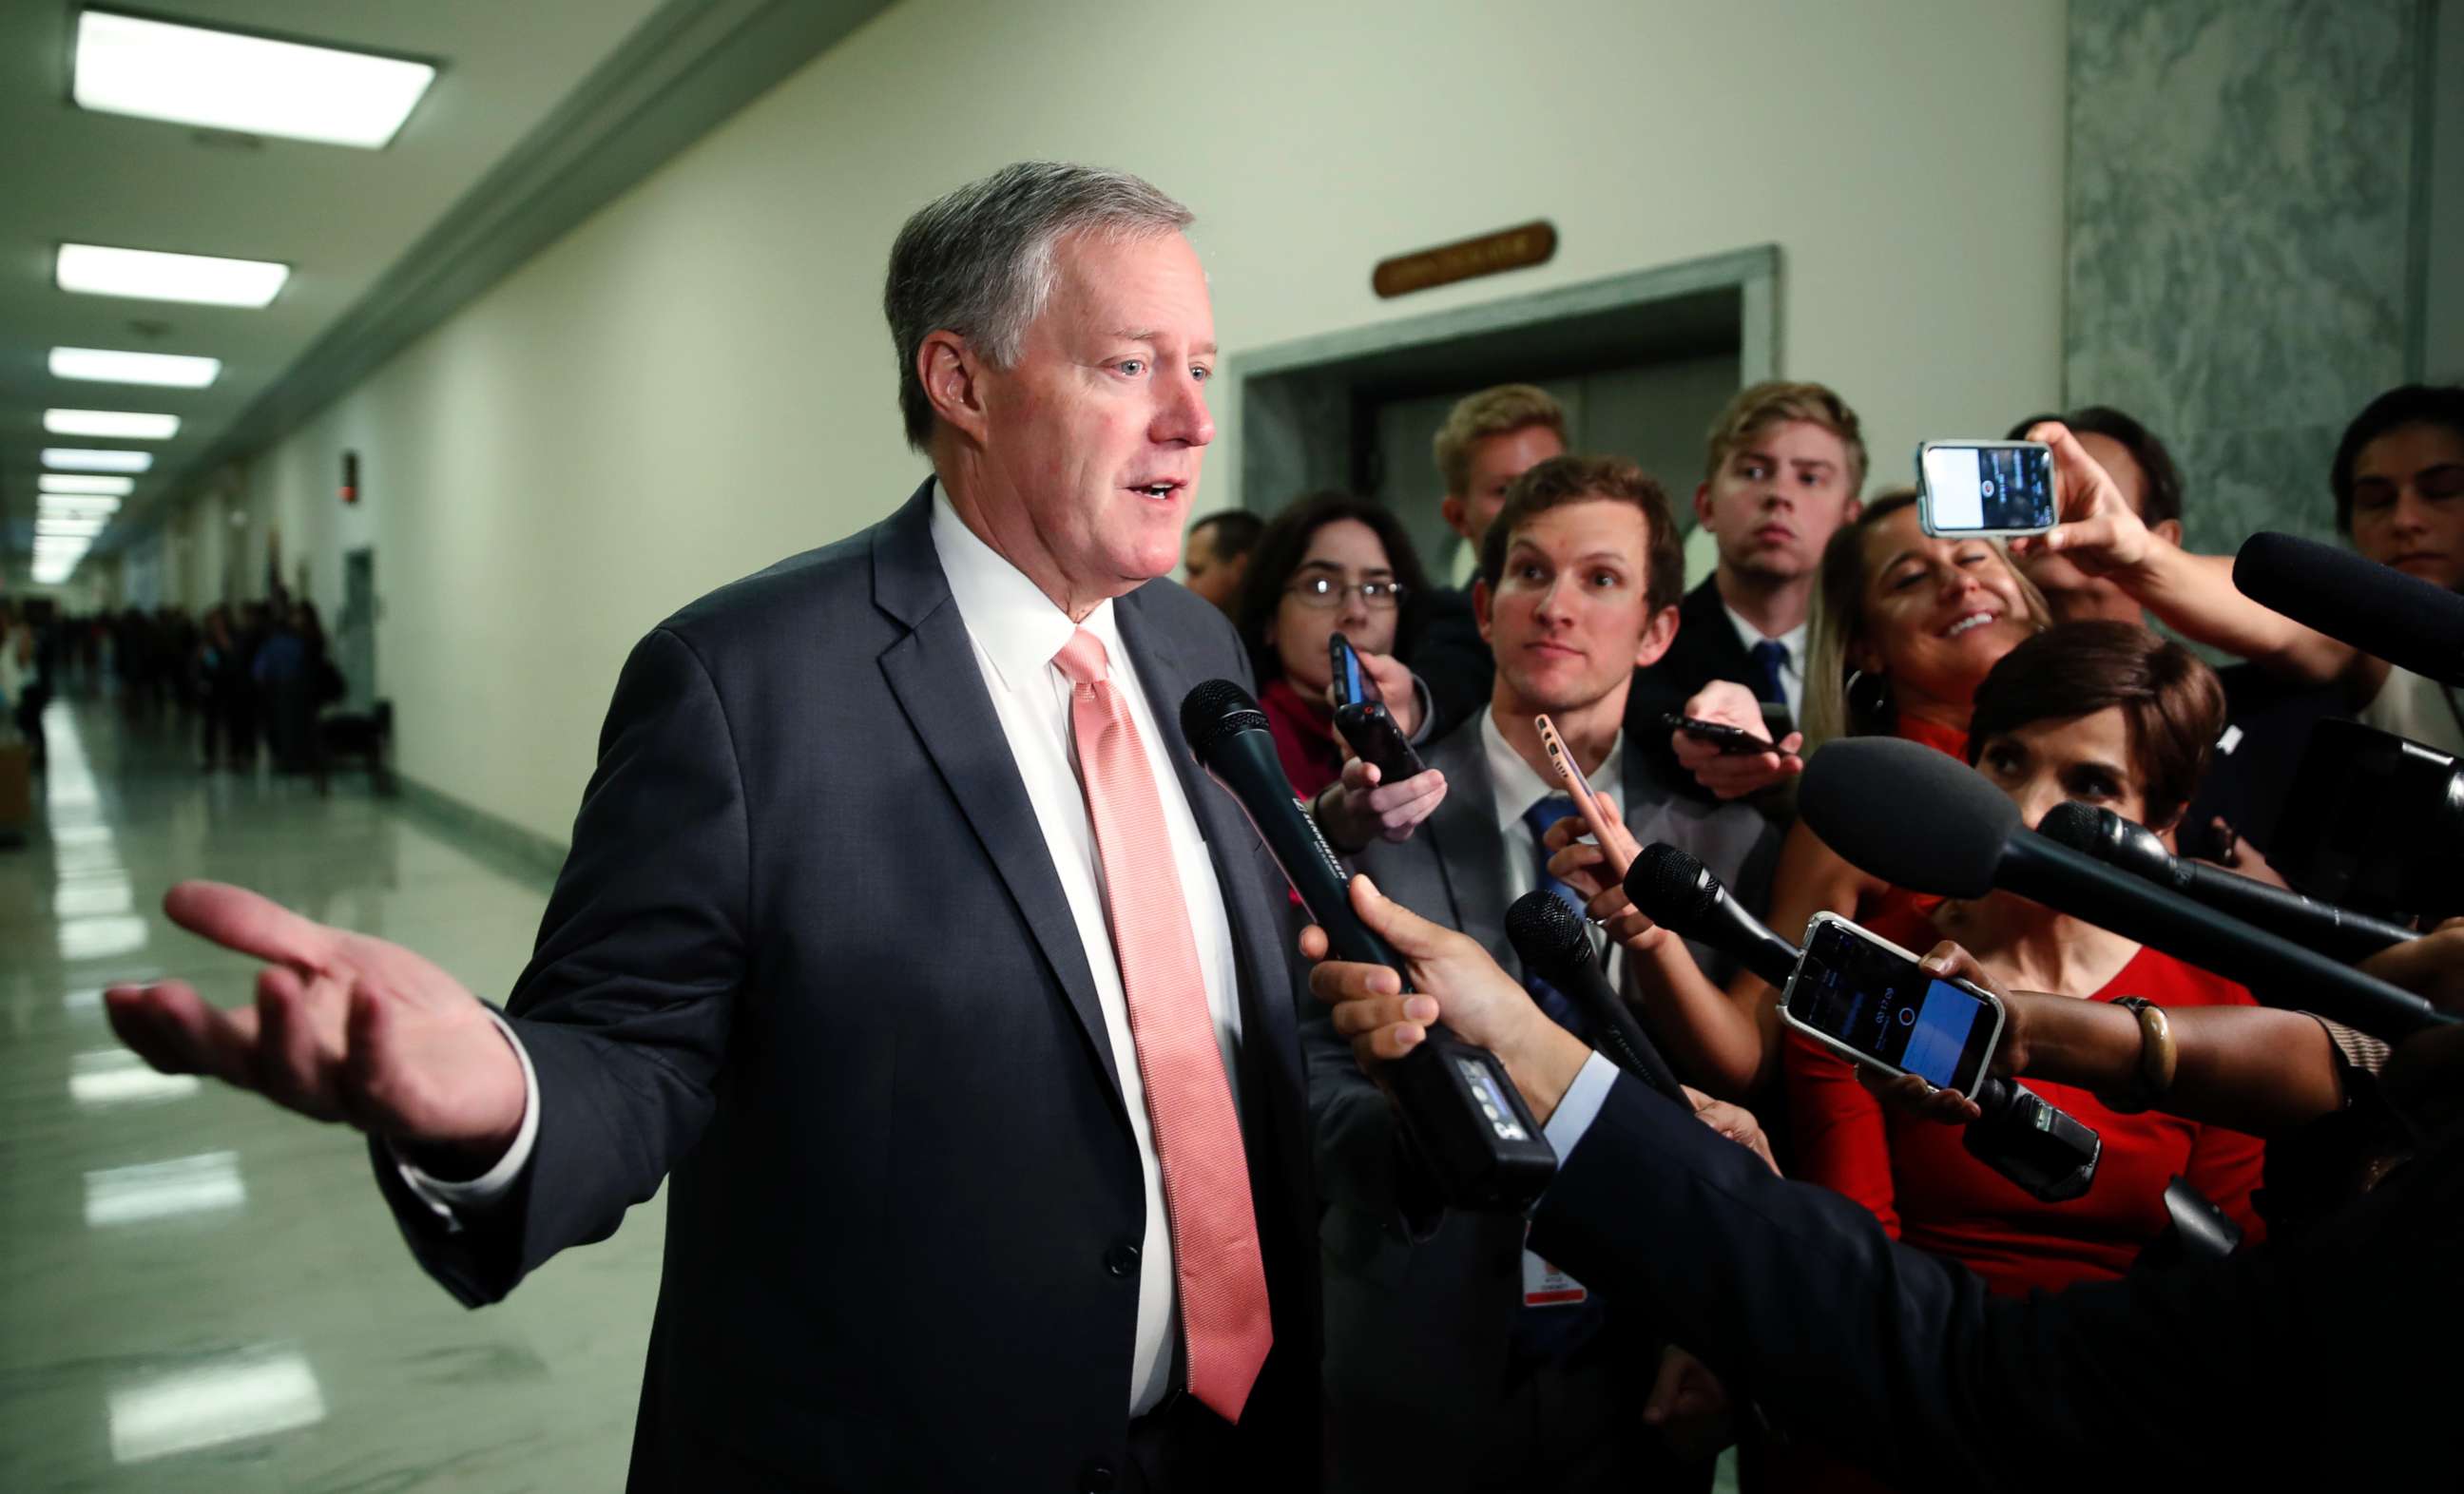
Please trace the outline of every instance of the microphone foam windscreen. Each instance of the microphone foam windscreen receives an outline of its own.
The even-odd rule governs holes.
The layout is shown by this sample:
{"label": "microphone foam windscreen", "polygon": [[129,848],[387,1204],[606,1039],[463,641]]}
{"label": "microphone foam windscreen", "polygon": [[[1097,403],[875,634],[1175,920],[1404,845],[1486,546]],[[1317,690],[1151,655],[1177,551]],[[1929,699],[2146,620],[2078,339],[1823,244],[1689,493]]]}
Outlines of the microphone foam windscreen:
{"label": "microphone foam windscreen", "polygon": [[2278,533],[2261,532],[2248,538],[2236,556],[2232,579],[2242,593],[2261,604],[2364,651],[2443,684],[2464,684],[2464,596],[2334,545]]}
{"label": "microphone foam windscreen", "polygon": [[1662,842],[1645,846],[1629,868],[1623,887],[1636,908],[1655,923],[1688,937],[1698,936],[1716,898],[1717,881],[1697,858],[1679,847]]}
{"label": "microphone foam windscreen", "polygon": [[2019,818],[2016,803],[1972,769],[1938,751],[1905,739],[1870,736],[1831,741],[1808,758],[1800,785],[1799,812],[1806,824],[1836,854],[1893,886],[1942,896],[1975,899],[1991,890],[1996,868]]}
{"label": "microphone foam windscreen", "polygon": [[1234,681],[1220,678],[1204,681],[1191,690],[1181,704],[1179,715],[1183,736],[1201,761],[1209,757],[1213,749],[1236,734],[1248,730],[1268,731],[1268,722],[1249,693]]}
{"label": "microphone foam windscreen", "polygon": [[2037,824],[2037,832],[2051,840],[2085,854],[2097,855],[2102,828],[2097,807],[2079,801],[2064,801],[2046,811]]}
{"label": "microphone foam windscreen", "polygon": [[1507,910],[1504,925],[1513,948],[1544,977],[1595,956],[1585,923],[1562,898],[1547,889],[1535,889],[1518,898]]}

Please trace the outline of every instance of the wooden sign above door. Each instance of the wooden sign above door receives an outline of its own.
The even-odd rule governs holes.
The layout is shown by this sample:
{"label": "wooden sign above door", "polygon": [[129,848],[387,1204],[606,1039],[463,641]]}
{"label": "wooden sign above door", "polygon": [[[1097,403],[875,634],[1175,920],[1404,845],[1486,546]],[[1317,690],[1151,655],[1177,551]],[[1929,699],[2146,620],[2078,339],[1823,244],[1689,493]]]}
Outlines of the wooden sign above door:
{"label": "wooden sign above door", "polygon": [[1389,298],[1487,275],[1544,263],[1552,257],[1558,241],[1554,227],[1544,219],[1525,225],[1383,260],[1373,272],[1373,288],[1380,297]]}

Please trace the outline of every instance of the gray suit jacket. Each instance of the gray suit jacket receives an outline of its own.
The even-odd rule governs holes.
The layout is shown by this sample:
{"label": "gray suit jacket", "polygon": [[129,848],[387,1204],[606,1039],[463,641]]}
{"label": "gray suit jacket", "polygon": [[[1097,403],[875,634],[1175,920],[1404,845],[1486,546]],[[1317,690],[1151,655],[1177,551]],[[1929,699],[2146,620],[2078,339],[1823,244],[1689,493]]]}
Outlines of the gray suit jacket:
{"label": "gray suit jacket", "polygon": [[[1381,1467],[1398,1487],[1442,1489],[1460,1484],[1500,1404],[1511,1324],[1520,1302],[1523,1220],[1511,1216],[1437,1214],[1423,1198],[1413,1163],[1402,1155],[1390,1107],[1322,1016],[1312,1015],[1303,1024],[1320,1190],[1328,1206],[1320,1223],[1328,1350],[1324,1370],[1340,1475],[1344,1467]],[[1446,775],[1446,799],[1408,842],[1375,844],[1356,860],[1385,893],[1421,914],[1472,935],[1510,973],[1523,970],[1505,932],[1505,849],[1476,713],[1425,754],[1425,761]],[[1697,856],[1757,912],[1765,904],[1780,835],[1762,816],[1741,805],[1713,805],[1675,795],[1654,778],[1648,757],[1628,738],[1615,797],[1639,843],[1669,842]],[[1708,975],[1725,981],[1735,963],[1701,946],[1691,946]]]}

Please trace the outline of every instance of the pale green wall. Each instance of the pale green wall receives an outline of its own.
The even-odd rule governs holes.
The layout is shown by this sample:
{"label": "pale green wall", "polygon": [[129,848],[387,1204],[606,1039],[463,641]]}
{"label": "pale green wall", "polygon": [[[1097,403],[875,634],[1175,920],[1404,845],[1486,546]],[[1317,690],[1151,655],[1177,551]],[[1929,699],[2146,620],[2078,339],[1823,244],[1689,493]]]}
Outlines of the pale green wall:
{"label": "pale green wall", "polygon": [[[380,690],[395,701],[405,772],[544,836],[566,835],[614,674],[627,647],[665,613],[715,584],[882,516],[921,475],[899,439],[878,277],[902,218],[938,192],[1023,155],[1088,160],[1138,170],[1193,206],[1226,352],[1773,241],[1783,249],[1782,369],[1837,383],[1862,410],[1883,473],[1924,434],[1988,433],[2057,397],[2060,368],[2063,9],[2058,0],[1870,0],[1839,5],[1545,0],[1516,6],[1265,1],[1225,8],[906,0],[765,97],[404,353],[241,472],[260,587],[264,522],[312,561],[314,595],[334,604],[345,548],[377,546]],[[1541,215],[1557,223],[1562,250],[1546,268],[1379,303],[1367,287],[1376,258]],[[1199,510],[1233,500],[1238,431],[1223,432]],[[341,449],[361,451],[367,501],[346,513],[333,497]],[[185,572],[210,585],[220,561]]]}

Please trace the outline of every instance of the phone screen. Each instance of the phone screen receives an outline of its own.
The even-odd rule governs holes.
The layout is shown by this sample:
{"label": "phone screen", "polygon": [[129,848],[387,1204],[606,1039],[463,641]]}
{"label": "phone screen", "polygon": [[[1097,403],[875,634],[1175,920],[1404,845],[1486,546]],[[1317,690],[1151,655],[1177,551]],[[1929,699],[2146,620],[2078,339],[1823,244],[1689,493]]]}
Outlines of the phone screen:
{"label": "phone screen", "polygon": [[1996,1024],[1988,1002],[1961,986],[1929,977],[1914,960],[1838,921],[1817,923],[1788,993],[1788,1011],[1793,1019],[1896,1069],[1919,1075],[1938,1087],[1969,1091],[1987,1058]]}
{"label": "phone screen", "polygon": [[1932,444],[1923,450],[1922,470],[1929,526],[1937,534],[2020,532],[2039,532],[2052,527],[2057,519],[2048,449],[2040,445],[1967,445]]}
{"label": "phone screen", "polygon": [[1383,703],[1374,678],[1364,667],[1357,651],[1340,631],[1331,636],[1329,645],[1338,701],[1343,704],[1365,703]]}

